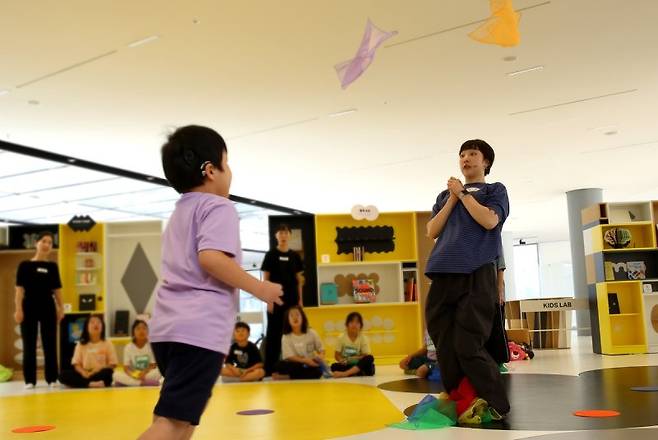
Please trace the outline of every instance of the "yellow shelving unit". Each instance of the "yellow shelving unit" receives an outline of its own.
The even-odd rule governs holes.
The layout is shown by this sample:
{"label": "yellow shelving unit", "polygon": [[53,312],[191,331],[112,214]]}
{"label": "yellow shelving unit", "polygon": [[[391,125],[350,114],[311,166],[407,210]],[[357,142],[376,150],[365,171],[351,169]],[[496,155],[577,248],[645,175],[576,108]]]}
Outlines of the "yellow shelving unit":
{"label": "yellow shelving unit", "polygon": [[[641,282],[628,281],[626,282],[615,282],[597,283],[596,288],[598,307],[600,337],[602,353],[607,354],[618,354],[645,353],[647,349],[647,341],[644,323],[644,314]],[[609,304],[609,298],[610,294],[616,294],[619,306],[619,313],[610,313]]]}
{"label": "yellow shelving unit", "polygon": [[336,242],[336,227],[385,226],[392,226],[394,230],[395,251],[386,253],[368,253],[366,258],[367,262],[380,261],[418,261],[415,216],[415,212],[391,212],[389,213],[381,213],[376,221],[354,220],[350,214],[331,214],[319,215],[315,216],[316,226],[316,250],[318,263],[352,262],[352,254],[338,254]]}
{"label": "yellow shelving unit", "polygon": [[[583,228],[586,274],[589,292],[593,348],[596,353],[607,354],[622,354],[654,352],[658,351],[658,327],[651,318],[658,315],[656,293],[658,273],[658,245],[657,241],[658,201],[638,202],[600,203],[584,209],[581,213]],[[605,241],[605,233],[613,228],[625,228],[631,233],[631,240],[626,247],[616,248]],[[608,294],[616,294],[619,305],[619,311],[610,309]]]}
{"label": "yellow shelving unit", "polygon": [[319,334],[325,346],[327,360],[333,360],[337,338],[345,329],[344,325],[346,316],[353,311],[358,311],[364,317],[364,334],[368,336],[373,354],[378,365],[388,365],[397,364],[406,354],[416,351],[421,347],[423,342],[420,321],[420,308],[418,303],[400,303],[344,304],[306,308],[305,311],[312,326]]}
{"label": "yellow shelving unit", "polygon": [[[104,313],[105,309],[104,299],[105,295],[105,281],[104,272],[105,260],[104,255],[105,249],[104,224],[96,224],[90,231],[74,231],[67,225],[60,225],[59,230],[60,243],[59,260],[60,272],[63,286],[62,291],[63,300],[68,314],[87,313]],[[79,311],[80,294],[94,294],[96,307],[94,311]],[[95,251],[80,251],[78,244],[82,242],[95,242],[97,247]]]}
{"label": "yellow shelving unit", "polygon": [[[348,312],[359,311],[365,320],[364,332],[369,338],[377,364],[395,364],[408,353],[415,351],[422,346],[422,305],[420,301],[427,286],[423,276],[424,264],[432,244],[424,242],[424,231],[419,230],[429,218],[429,213],[403,212],[380,213],[376,221],[354,220],[350,214],[323,214],[315,216],[318,292],[320,284],[335,282],[337,276],[367,278],[374,273],[378,279],[379,292],[375,303],[359,304],[353,302],[350,288],[348,293],[338,297],[339,304],[305,308],[310,322],[326,344],[327,356],[332,360],[337,336],[344,331],[344,322]],[[365,252],[364,261],[353,261],[353,254],[338,254],[337,227],[364,227],[368,226],[391,226],[394,231],[394,249],[390,252],[375,253]],[[405,280],[409,278],[416,278],[417,301],[405,301]]]}

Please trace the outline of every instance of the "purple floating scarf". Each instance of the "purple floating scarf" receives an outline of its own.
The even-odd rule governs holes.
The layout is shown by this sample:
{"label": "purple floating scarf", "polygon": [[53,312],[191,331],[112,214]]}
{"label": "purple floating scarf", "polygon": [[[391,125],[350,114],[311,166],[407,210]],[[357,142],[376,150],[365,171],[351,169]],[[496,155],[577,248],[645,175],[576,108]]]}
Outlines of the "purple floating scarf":
{"label": "purple floating scarf", "polygon": [[377,48],[385,41],[393,36],[397,35],[398,31],[387,32],[378,28],[368,19],[365,31],[360,45],[354,58],[336,65],[335,68],[343,89],[344,89],[362,75],[372,62]]}

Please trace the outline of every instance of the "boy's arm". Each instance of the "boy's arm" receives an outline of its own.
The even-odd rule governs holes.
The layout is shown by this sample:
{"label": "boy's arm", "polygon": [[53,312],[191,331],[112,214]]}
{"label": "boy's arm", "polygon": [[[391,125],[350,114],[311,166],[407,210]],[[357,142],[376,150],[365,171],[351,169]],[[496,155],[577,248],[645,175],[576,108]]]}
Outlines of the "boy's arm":
{"label": "boy's arm", "polygon": [[201,267],[209,274],[215,278],[231,286],[245,291],[250,293],[256,297],[269,304],[283,304],[281,297],[283,294],[281,285],[265,281],[260,281],[250,275],[237,264],[234,259],[228,256],[224,252],[213,250],[201,250],[198,255],[198,260]]}
{"label": "boy's arm", "polygon": [[440,235],[443,230],[448,219],[454,208],[459,201],[457,197],[451,193],[448,199],[444,205],[439,211],[427,224],[427,236],[432,239],[436,239]]}

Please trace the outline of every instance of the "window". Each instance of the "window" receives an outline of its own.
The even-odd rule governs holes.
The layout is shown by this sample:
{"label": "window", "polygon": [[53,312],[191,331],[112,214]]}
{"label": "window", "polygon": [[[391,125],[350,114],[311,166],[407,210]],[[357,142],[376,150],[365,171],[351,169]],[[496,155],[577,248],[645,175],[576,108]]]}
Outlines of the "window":
{"label": "window", "polygon": [[514,255],[514,275],[516,291],[516,300],[540,298],[541,294],[540,284],[538,248],[537,244],[524,244],[522,245],[515,245],[513,249]]}

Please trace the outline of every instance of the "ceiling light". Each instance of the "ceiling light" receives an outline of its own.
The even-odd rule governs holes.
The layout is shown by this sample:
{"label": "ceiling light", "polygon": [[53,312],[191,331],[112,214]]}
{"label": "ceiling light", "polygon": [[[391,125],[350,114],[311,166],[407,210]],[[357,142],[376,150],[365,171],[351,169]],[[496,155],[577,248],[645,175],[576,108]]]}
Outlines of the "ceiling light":
{"label": "ceiling light", "polygon": [[517,57],[512,55],[511,56],[507,56],[501,59],[504,61],[507,62],[517,61]]}
{"label": "ceiling light", "polygon": [[5,90],[7,89],[3,90],[0,90],[0,96],[3,96],[9,94],[9,90]]}
{"label": "ceiling light", "polygon": [[612,130],[604,132],[605,135],[610,136],[618,134],[618,131],[616,130]]}
{"label": "ceiling light", "polygon": [[349,109],[333,113],[332,113],[327,116],[331,117],[337,117],[342,116],[356,112],[357,112],[357,109],[356,108],[353,108]]}
{"label": "ceiling light", "polygon": [[159,35],[153,35],[140,40],[138,40],[128,44],[128,47],[133,48],[149,43],[158,39],[159,39]]}
{"label": "ceiling light", "polygon": [[532,67],[516,71],[507,73],[508,76],[511,77],[517,76],[523,74],[535,71],[543,70],[545,66],[541,65],[540,65]]}
{"label": "ceiling light", "polygon": [[195,24],[195,25],[200,23],[200,20],[196,18],[192,20],[193,24]]}
{"label": "ceiling light", "polygon": [[40,101],[36,100],[30,100],[29,99],[28,104],[33,105],[39,105],[40,103]]}

